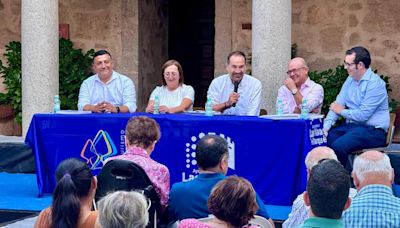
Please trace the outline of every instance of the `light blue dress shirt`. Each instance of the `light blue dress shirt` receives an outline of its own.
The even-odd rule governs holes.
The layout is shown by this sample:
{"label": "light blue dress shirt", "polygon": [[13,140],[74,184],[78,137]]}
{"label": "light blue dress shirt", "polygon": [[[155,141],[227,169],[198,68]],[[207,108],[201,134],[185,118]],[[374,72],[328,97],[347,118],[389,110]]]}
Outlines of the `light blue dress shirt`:
{"label": "light blue dress shirt", "polygon": [[128,77],[113,71],[112,77],[106,84],[102,82],[99,78],[97,74],[90,77],[83,82],[80,89],[79,95],[78,106],[78,110],[83,110],[83,107],[88,104],[95,105],[104,101],[108,102],[115,106],[127,106],[130,112],[135,112],[137,107],[136,104],[136,96],[135,87],[132,80]]}
{"label": "light blue dress shirt", "polygon": [[[347,123],[358,123],[376,127],[377,128],[381,128],[387,131],[390,119],[389,112],[387,91],[385,82],[369,68],[358,82],[349,76],[344,83],[339,94],[336,99],[336,102],[347,107],[339,114],[345,118]],[[330,110],[324,122],[324,129],[329,130],[336,121],[339,115]]]}
{"label": "light blue dress shirt", "polygon": [[389,228],[400,227],[400,198],[395,197],[393,194],[392,189],[384,185],[367,185],[361,189],[351,203],[350,207],[344,212],[342,217],[345,227],[357,228],[374,227],[380,228],[387,227]]}

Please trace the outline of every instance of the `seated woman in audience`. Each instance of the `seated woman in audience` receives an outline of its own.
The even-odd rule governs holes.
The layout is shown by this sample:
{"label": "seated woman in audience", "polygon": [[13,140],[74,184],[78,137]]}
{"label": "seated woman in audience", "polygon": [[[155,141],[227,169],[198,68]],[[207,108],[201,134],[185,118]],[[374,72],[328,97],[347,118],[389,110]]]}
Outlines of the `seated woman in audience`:
{"label": "seated woman in audience", "polygon": [[217,228],[222,227],[226,228],[241,227],[245,226],[248,227],[258,227],[256,226],[246,226],[254,216],[258,208],[256,201],[256,194],[250,182],[243,178],[235,176],[231,176],[217,183],[212,190],[208,200],[208,206],[209,210],[215,217],[206,222],[202,222],[195,219],[184,219],[178,224],[178,228]]}
{"label": "seated woman in audience", "polygon": [[36,222],[34,227],[42,228],[59,227],[74,227],[91,228],[95,227],[95,223],[97,218],[97,211],[91,211],[93,199],[94,198],[97,184],[96,178],[92,176],[91,172],[87,164],[77,159],[73,158],[62,161],[57,168],[56,173],[57,184],[53,196],[53,201],[51,207],[43,210],[40,214]]}
{"label": "seated woman in audience", "polygon": [[137,117],[133,117],[128,121],[125,132],[125,140],[126,152],[121,155],[108,158],[106,162],[115,159],[122,159],[132,161],[141,167],[146,173],[153,185],[160,199],[160,203],[163,207],[164,210],[168,202],[168,198],[170,186],[170,177],[168,168],[164,165],[157,162],[150,158],[150,155],[154,149],[156,143],[160,137],[160,131],[159,126],[155,120],[144,116],[139,116]]}
{"label": "seated woman in audience", "polygon": [[149,102],[146,108],[146,112],[153,113],[154,109],[154,104],[157,96],[159,100],[159,113],[176,113],[183,112],[188,110],[192,110],[193,106],[194,98],[194,89],[190,86],[184,84],[184,77],[182,68],[179,62],[175,60],[169,60],[165,62],[162,68],[162,76],[163,86],[157,86],[153,91],[150,96]]}
{"label": "seated woman in audience", "polygon": [[117,227],[126,227],[145,228],[149,221],[149,216],[147,208],[147,202],[145,196],[137,192],[131,191],[117,191],[107,195],[100,200],[98,204],[99,211],[98,220],[98,227],[108,228]]}

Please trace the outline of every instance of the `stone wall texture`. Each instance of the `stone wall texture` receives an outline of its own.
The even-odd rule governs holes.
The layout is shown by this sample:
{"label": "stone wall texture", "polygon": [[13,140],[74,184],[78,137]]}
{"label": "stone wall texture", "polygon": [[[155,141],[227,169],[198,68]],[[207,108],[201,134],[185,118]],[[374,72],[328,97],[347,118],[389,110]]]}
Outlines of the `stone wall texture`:
{"label": "stone wall texture", "polygon": [[396,0],[350,0],[352,1],[340,0],[323,1],[315,0],[293,0],[292,9],[292,42],[297,44],[298,48],[298,56],[304,57],[310,66],[311,70],[323,70],[335,67],[343,62],[344,56],[344,52],[351,47],[359,45],[366,47],[370,51],[372,58],[371,68],[378,69],[378,73],[390,76],[390,82],[393,90],[389,96],[400,101],[400,90],[396,89],[400,86],[400,38],[399,34],[400,30],[400,1]]}

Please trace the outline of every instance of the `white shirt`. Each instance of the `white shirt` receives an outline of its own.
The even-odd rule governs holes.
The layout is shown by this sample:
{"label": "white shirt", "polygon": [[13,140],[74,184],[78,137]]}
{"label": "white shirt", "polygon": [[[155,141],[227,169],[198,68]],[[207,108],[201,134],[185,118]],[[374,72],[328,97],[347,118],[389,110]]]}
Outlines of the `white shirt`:
{"label": "white shirt", "polygon": [[[176,89],[172,91],[168,90],[167,86],[157,86],[152,92],[150,96],[149,100],[154,100],[155,96],[159,96],[160,106],[166,106],[169,108],[173,108],[179,106],[182,102],[184,98],[187,98],[194,102],[194,90],[192,86],[183,84]],[[189,109],[187,110],[193,110],[193,103]]]}
{"label": "white shirt", "polygon": [[136,96],[135,87],[133,81],[129,78],[114,71],[111,78],[106,84],[101,81],[97,74],[91,76],[85,80],[82,84],[80,88],[78,104],[78,110],[83,110],[83,107],[88,104],[95,105],[104,101],[108,102],[115,106],[127,106],[130,112],[135,112],[137,107],[136,104]]}
{"label": "white shirt", "polygon": [[[318,108],[319,112],[317,113],[321,113],[322,106],[324,97],[324,91],[321,85],[316,83],[309,78],[301,86],[299,91],[302,96],[307,100],[307,108],[311,113],[314,109]],[[293,113],[296,107],[298,106],[291,91],[284,85],[279,88],[278,93],[278,98],[281,98],[283,102],[286,106],[286,111],[289,113]]]}
{"label": "white shirt", "polygon": [[[249,75],[245,74],[242,79],[240,83],[238,88],[238,92],[240,96],[238,101],[235,106],[225,110],[223,113],[229,115],[239,115],[258,116],[260,111],[261,97],[262,86],[259,80]],[[232,82],[229,74],[225,74],[214,79],[211,83],[208,90],[208,97],[210,97],[212,101],[213,105],[223,103],[229,100],[229,96],[234,90],[234,85]]]}

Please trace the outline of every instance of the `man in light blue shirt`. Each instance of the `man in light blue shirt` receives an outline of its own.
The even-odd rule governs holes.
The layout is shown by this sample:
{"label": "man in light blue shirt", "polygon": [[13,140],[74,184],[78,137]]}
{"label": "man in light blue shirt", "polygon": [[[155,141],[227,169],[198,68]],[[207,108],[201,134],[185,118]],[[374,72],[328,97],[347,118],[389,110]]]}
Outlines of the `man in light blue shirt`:
{"label": "man in light blue shirt", "polygon": [[[344,65],[348,72],[349,76],[344,83],[339,94],[336,99],[330,106],[330,110],[324,122],[324,130],[328,135],[327,140],[329,145],[337,154],[339,160],[345,166],[347,162],[348,154],[354,151],[382,146],[385,144],[386,134],[389,124],[388,96],[385,82],[369,68],[371,60],[368,50],[363,47],[358,46],[346,51]],[[343,116],[347,122],[337,127],[332,128],[339,116]]]}
{"label": "man in light blue shirt", "polygon": [[131,112],[136,112],[136,94],[134,84],[130,78],[113,71],[113,64],[110,53],[105,50],[99,50],[94,55],[92,66],[96,74],[90,77],[83,82],[80,89],[78,104],[78,110],[91,111],[97,113],[107,112],[108,113]]}

